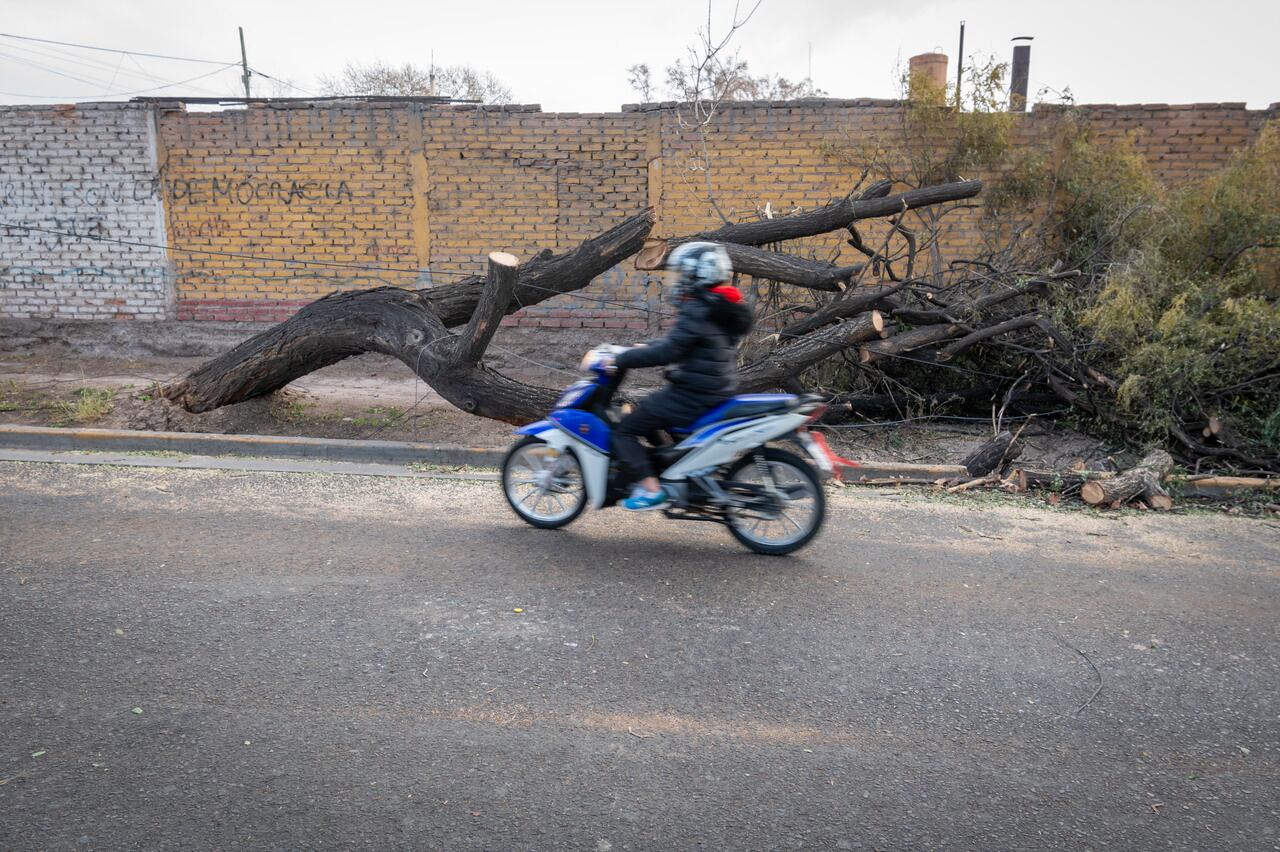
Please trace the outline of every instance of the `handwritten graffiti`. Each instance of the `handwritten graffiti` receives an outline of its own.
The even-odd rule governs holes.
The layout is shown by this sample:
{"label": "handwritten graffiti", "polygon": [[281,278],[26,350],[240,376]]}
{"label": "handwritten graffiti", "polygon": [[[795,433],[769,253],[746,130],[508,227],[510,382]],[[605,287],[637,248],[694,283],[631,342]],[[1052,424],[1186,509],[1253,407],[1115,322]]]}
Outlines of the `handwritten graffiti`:
{"label": "handwritten graffiti", "polygon": [[256,203],[273,202],[290,205],[296,202],[315,203],[340,203],[354,200],[354,193],[345,180],[331,181],[262,180],[225,178],[196,179],[175,179],[166,181],[167,196],[171,201],[192,204],[204,204],[228,202],[244,205]]}
{"label": "handwritten graffiti", "polygon": [[172,223],[170,232],[174,238],[179,240],[192,239],[201,239],[221,236],[231,228],[231,223],[221,215],[218,215],[192,222],[186,221]]}
{"label": "handwritten graffiti", "polygon": [[52,267],[46,265],[36,266],[12,265],[0,268],[4,273],[0,278],[0,290],[29,290],[41,288],[51,291],[73,287],[78,292],[105,291],[119,291],[134,297],[152,297],[164,294],[167,281],[173,276],[168,266],[132,267],[125,271],[100,266]]}
{"label": "handwritten graffiti", "polygon": [[21,221],[0,225],[0,232],[6,238],[13,238],[23,245],[44,249],[56,249],[84,241],[93,241],[110,236],[105,218],[96,215],[86,216],[56,217],[44,218],[38,221]]}
{"label": "handwritten graffiti", "polygon": [[147,202],[158,199],[159,187],[157,181],[148,179],[114,181],[68,181],[57,183],[42,181],[0,181],[0,207],[16,207],[29,209],[34,207],[97,208]]}

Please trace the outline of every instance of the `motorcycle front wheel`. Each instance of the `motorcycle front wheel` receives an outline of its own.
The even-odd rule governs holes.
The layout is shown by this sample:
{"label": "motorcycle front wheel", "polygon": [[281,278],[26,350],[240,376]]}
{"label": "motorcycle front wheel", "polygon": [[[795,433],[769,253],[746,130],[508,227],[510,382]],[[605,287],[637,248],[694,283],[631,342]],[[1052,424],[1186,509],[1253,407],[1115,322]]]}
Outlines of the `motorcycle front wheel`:
{"label": "motorcycle front wheel", "polygon": [[573,521],[585,509],[587,496],[581,466],[572,452],[555,450],[537,437],[527,436],[511,446],[502,464],[502,484],[505,498],[518,517],[535,527],[546,529],[562,527]]}
{"label": "motorcycle front wheel", "polygon": [[819,477],[810,465],[795,454],[770,446],[745,456],[733,465],[720,483],[722,489],[752,505],[730,510],[729,531],[740,543],[758,553],[769,555],[787,555],[807,545],[821,528],[825,515],[825,496]]}

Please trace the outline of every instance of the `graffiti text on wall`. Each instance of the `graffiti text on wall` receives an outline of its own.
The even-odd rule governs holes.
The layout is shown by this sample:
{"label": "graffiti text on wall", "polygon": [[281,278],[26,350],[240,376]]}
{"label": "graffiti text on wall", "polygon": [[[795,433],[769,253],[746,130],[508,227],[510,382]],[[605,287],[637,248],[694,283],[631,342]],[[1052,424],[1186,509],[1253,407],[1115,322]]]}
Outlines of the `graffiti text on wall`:
{"label": "graffiti text on wall", "polygon": [[150,179],[109,182],[71,180],[63,182],[31,181],[0,181],[0,205],[26,208],[53,207],[77,208],[82,207],[94,208],[151,201],[157,198],[157,183]]}
{"label": "graffiti text on wall", "polygon": [[276,202],[288,205],[298,202],[309,203],[341,203],[355,198],[346,181],[313,181],[212,178],[192,180],[180,179],[166,181],[168,198],[173,201],[194,204],[229,202],[243,205],[266,202]]}
{"label": "graffiti text on wall", "polygon": [[0,235],[13,239],[21,247],[45,249],[55,249],[86,241],[95,242],[109,238],[106,222],[100,215],[42,218],[38,221],[21,221],[0,225]]}

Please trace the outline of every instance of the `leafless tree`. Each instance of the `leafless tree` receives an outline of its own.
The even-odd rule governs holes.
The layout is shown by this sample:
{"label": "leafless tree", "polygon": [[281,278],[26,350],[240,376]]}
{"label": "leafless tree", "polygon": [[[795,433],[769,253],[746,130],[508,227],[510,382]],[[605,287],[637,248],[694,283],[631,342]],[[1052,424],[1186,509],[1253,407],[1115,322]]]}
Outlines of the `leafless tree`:
{"label": "leafless tree", "polygon": [[628,84],[639,96],[642,102],[649,102],[653,100],[654,90],[650,67],[643,62],[627,67],[628,79]]}
{"label": "leafless tree", "polygon": [[511,103],[512,95],[511,90],[489,72],[462,65],[424,67],[410,63],[397,66],[375,61],[367,64],[349,62],[338,75],[320,77],[321,91],[327,95],[376,96],[440,96],[491,104]]}

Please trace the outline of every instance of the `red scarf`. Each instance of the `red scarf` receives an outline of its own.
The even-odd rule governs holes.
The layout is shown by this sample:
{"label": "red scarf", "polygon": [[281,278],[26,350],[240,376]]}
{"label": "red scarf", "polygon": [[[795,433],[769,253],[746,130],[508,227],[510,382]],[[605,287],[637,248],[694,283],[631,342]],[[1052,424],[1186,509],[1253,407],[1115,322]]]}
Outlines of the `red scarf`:
{"label": "red scarf", "polygon": [[728,302],[736,304],[742,302],[742,293],[738,288],[730,284],[722,284],[709,289],[709,292],[716,294],[724,298]]}

